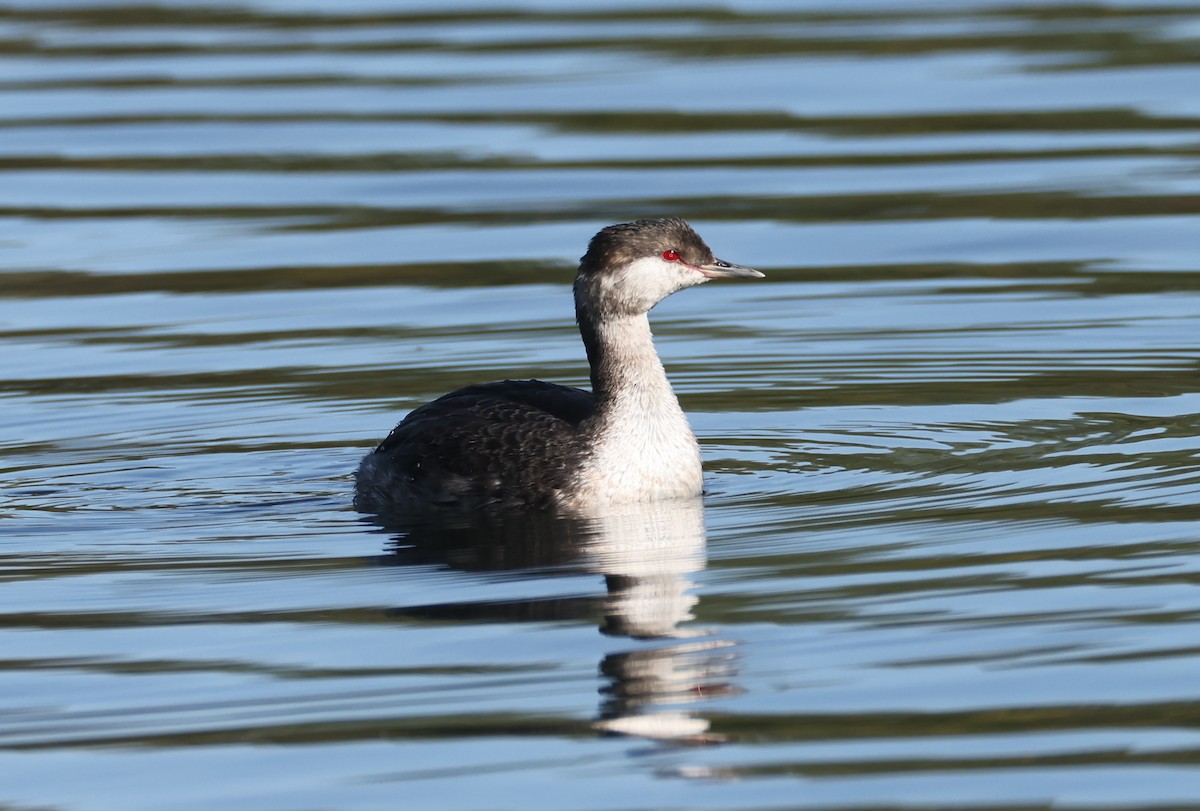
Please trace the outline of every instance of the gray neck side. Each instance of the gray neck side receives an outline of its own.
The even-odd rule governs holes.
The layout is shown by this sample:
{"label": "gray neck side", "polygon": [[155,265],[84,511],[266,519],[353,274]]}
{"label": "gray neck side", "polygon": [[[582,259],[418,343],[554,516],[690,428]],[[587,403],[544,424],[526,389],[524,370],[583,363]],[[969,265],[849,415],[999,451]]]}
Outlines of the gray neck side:
{"label": "gray neck side", "polygon": [[580,327],[591,368],[591,380],[598,413],[603,414],[617,409],[668,408],[678,410],[679,406],[654,346],[647,314],[609,317],[595,322],[580,319]]}

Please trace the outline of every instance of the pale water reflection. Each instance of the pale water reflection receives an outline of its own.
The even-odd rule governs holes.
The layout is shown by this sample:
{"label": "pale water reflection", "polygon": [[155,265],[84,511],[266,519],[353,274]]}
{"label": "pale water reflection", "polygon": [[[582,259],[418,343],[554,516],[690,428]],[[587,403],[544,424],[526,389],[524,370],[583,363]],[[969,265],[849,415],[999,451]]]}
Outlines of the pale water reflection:
{"label": "pale water reflection", "polygon": [[[645,642],[634,648],[607,653],[598,665],[608,682],[601,690],[603,697],[594,726],[597,730],[652,739],[697,743],[718,741],[721,737],[708,734],[709,724],[700,711],[678,711],[678,707],[732,693],[736,676],[735,642],[720,635],[717,628],[695,626],[692,610],[697,602],[695,576],[704,569],[706,551],[703,503],[699,498],[614,506],[554,514],[499,514],[374,517],[393,537],[389,544],[390,556],[381,560],[388,565],[437,565],[464,571],[509,571],[531,577],[583,572],[603,577],[607,595],[602,602],[593,597],[516,600],[496,604],[468,602],[395,608],[392,615],[458,621],[560,621],[599,617],[602,634]],[[683,643],[662,644],[671,640],[689,640]]]}
{"label": "pale water reflection", "polygon": [[705,533],[702,501],[695,499],[644,505],[624,505],[584,519],[583,561],[587,570],[604,574],[607,590],[604,632],[644,640],[691,639],[688,643],[648,646],[607,654],[599,669],[611,682],[604,690],[607,696],[595,725],[597,729],[655,739],[713,743],[720,738],[707,733],[710,727],[701,710],[683,711],[675,708],[728,694],[737,675],[732,640],[720,637],[717,629],[687,625],[697,600],[695,576],[705,566]]}

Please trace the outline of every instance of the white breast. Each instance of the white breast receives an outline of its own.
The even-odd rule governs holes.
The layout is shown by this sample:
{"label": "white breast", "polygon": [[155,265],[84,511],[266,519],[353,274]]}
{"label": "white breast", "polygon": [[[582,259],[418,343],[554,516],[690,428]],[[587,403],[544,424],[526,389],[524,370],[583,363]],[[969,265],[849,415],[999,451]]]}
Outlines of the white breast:
{"label": "white breast", "polygon": [[597,326],[597,340],[603,345],[606,358],[605,388],[599,413],[591,432],[592,447],[580,469],[569,500],[574,505],[627,503],[699,495],[702,489],[702,473],[699,447],[655,351],[646,313],[606,320]]}
{"label": "white breast", "polygon": [[700,495],[702,488],[702,471],[699,447],[686,418],[672,392],[667,398],[632,397],[613,412],[602,427],[596,445],[580,473],[576,503],[621,503]]}

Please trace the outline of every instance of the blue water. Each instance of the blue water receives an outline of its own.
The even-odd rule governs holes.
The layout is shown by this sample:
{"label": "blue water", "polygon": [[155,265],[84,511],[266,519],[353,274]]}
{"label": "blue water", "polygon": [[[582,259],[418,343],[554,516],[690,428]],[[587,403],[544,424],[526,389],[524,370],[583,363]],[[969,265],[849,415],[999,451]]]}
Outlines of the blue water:
{"label": "blue water", "polygon": [[[0,0],[0,808],[105,811],[376,809],[1189,808],[1200,802],[1200,94],[1200,3],[694,3],[513,5],[174,1],[150,6],[76,0]],[[377,526],[350,508],[353,467],[406,411],[459,385],[515,376],[585,386],[588,374],[571,312],[570,274],[590,235],[611,221],[686,216],[722,258],[763,269],[766,280],[708,285],[673,297],[652,314],[660,354],[703,447],[707,491],[702,505],[660,505],[567,521],[535,516],[494,525]]]}

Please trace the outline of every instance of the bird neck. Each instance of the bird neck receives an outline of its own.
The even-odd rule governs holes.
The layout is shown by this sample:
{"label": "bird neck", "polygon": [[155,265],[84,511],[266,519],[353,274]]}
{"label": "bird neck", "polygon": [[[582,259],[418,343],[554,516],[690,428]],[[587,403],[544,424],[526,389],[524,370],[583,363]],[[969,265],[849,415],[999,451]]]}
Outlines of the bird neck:
{"label": "bird neck", "polygon": [[702,492],[702,472],[699,446],[655,350],[646,313],[634,316],[607,317],[593,321],[580,317],[580,325],[591,366],[595,411],[587,426],[590,450],[588,461],[581,470],[578,494],[583,503],[610,503],[696,496]]}
{"label": "bird neck", "polygon": [[632,417],[649,410],[660,411],[664,409],[682,413],[655,348],[647,314],[611,316],[596,319],[586,318],[580,313],[579,323],[591,369],[591,380],[598,414],[620,412]]}

